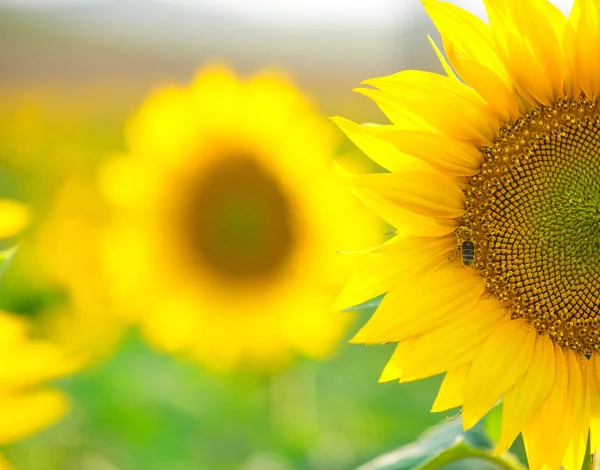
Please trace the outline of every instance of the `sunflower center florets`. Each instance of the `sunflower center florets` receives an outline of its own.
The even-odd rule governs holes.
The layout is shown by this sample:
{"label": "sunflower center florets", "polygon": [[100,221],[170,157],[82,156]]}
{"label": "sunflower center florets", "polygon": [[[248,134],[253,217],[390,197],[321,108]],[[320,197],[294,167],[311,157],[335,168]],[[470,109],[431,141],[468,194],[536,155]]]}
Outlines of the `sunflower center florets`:
{"label": "sunflower center florets", "polygon": [[494,144],[481,150],[484,158],[480,173],[471,178],[465,191],[467,213],[464,217],[464,225],[472,234],[475,256],[471,266],[480,271],[486,281],[487,291],[494,297],[506,303],[514,318],[526,318],[541,332],[546,332],[559,344],[587,354],[600,349],[600,118],[598,102],[581,97],[575,100],[561,99],[553,106],[533,110],[515,123],[502,127]]}

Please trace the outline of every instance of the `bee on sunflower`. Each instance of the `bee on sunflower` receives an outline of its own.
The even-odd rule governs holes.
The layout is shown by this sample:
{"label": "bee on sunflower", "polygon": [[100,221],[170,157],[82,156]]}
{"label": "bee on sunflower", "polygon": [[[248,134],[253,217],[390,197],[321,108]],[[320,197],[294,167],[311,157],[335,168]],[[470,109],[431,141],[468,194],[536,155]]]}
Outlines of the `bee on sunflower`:
{"label": "bee on sunflower", "polygon": [[[547,0],[484,0],[490,24],[456,6],[435,0],[422,1],[441,35],[447,59],[436,49],[447,75],[409,70],[363,82],[371,87],[356,90],[374,100],[392,124],[365,127],[337,117],[335,122],[369,157],[390,171],[382,174],[343,175],[360,199],[397,229],[397,235],[374,250],[340,296],[338,305],[344,309],[385,293],[374,315],[352,340],[359,343],[399,342],[380,380],[411,381],[446,372],[432,411],[442,411],[462,405],[463,428],[470,429],[502,398],[502,429],[496,452],[504,452],[521,432],[531,469],[581,469],[590,427],[592,452],[600,447],[600,156],[600,1],[576,0],[568,18]],[[458,244],[468,243],[467,259],[455,255]]]}
{"label": "bee on sunflower", "polygon": [[381,236],[380,223],[359,205],[336,178],[330,159],[337,144],[335,128],[315,111],[309,101],[280,73],[266,71],[244,81],[225,66],[208,66],[199,72],[190,86],[166,86],[151,94],[126,128],[127,152],[108,163],[100,183],[115,209],[114,223],[106,236],[106,267],[116,308],[141,328],[148,341],[160,349],[189,357],[212,369],[226,371],[242,367],[261,369],[278,368],[297,353],[318,358],[329,353],[347,326],[347,317],[332,313],[330,309],[349,268],[348,261],[335,250],[361,247]]}

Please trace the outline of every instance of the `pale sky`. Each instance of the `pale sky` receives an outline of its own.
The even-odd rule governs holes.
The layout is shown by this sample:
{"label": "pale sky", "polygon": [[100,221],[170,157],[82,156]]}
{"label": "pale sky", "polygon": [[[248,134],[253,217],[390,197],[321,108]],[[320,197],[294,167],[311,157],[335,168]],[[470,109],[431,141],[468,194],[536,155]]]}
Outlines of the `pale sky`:
{"label": "pale sky", "polygon": [[[369,21],[385,22],[389,20],[392,13],[411,8],[421,8],[421,2],[417,0],[369,0],[365,1],[337,0],[164,0],[173,3],[189,5],[197,3],[203,3],[230,14],[247,18],[256,17],[278,19],[284,17],[297,21],[322,22],[338,22],[355,23]],[[485,9],[481,0],[445,0],[467,9],[481,17],[485,17]],[[568,13],[574,0],[554,0],[553,3],[564,12]]]}
{"label": "pale sky", "polygon": [[[365,1],[337,0],[159,0],[186,8],[200,8],[222,13],[233,18],[239,18],[247,22],[280,23],[302,25],[329,24],[346,25],[386,23],[390,21],[398,22],[398,15],[403,9],[420,8],[420,0],[369,0]],[[0,4],[9,4],[13,6],[33,8],[67,4],[72,5],[96,2],[100,2],[104,0],[0,0]],[[481,0],[448,0],[480,16],[485,17],[485,11]],[[563,12],[568,12],[574,0],[555,0],[553,1]],[[143,0],[135,0],[137,4],[143,5]],[[124,3],[133,0],[119,0]]]}

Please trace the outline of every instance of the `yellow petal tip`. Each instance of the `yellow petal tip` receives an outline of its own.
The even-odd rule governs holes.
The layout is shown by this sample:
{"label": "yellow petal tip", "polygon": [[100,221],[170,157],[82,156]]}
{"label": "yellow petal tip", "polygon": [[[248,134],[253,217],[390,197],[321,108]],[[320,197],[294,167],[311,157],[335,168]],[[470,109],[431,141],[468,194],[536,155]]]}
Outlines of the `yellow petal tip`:
{"label": "yellow petal tip", "polygon": [[365,344],[366,340],[365,342],[364,334],[360,333],[362,332],[360,331],[348,341],[351,344]]}
{"label": "yellow petal tip", "polygon": [[479,420],[466,414],[465,413],[463,409],[462,418],[462,425],[463,429],[465,432],[472,428],[477,424]]}
{"label": "yellow petal tip", "polygon": [[[372,93],[377,90],[366,88],[362,88],[358,87],[351,90],[357,93],[359,93],[368,97],[371,97]],[[368,81],[365,81],[360,84],[370,84],[366,82]]]}

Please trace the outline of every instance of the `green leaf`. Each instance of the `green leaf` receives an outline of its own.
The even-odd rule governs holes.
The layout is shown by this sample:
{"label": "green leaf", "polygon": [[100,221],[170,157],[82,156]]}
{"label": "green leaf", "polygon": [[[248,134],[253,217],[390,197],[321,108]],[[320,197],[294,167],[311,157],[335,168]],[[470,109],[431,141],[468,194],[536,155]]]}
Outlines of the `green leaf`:
{"label": "green leaf", "polygon": [[489,438],[494,442],[498,442],[500,435],[501,431],[502,419],[502,404],[497,404],[486,416],[484,422],[484,428]]}
{"label": "green leaf", "polygon": [[359,468],[359,470],[436,470],[455,462],[466,459],[477,459],[485,461],[491,464],[491,468],[496,468],[508,470],[519,470],[523,468],[516,458],[507,453],[497,457],[492,455],[492,444],[486,436],[482,424],[464,433],[462,429],[461,420],[459,416],[456,420],[441,423],[429,430],[417,441],[375,459]]}
{"label": "green leaf", "polygon": [[[493,456],[489,450],[478,449],[472,446],[465,441],[461,441],[453,447],[442,452],[432,459],[427,462],[423,465],[416,467],[416,470],[434,470],[443,468],[448,465],[459,461],[472,460],[476,459],[482,462],[487,462],[491,468],[510,470],[516,470],[524,468],[516,458],[510,454],[506,453],[499,456]],[[482,468],[479,464],[477,468]]]}

